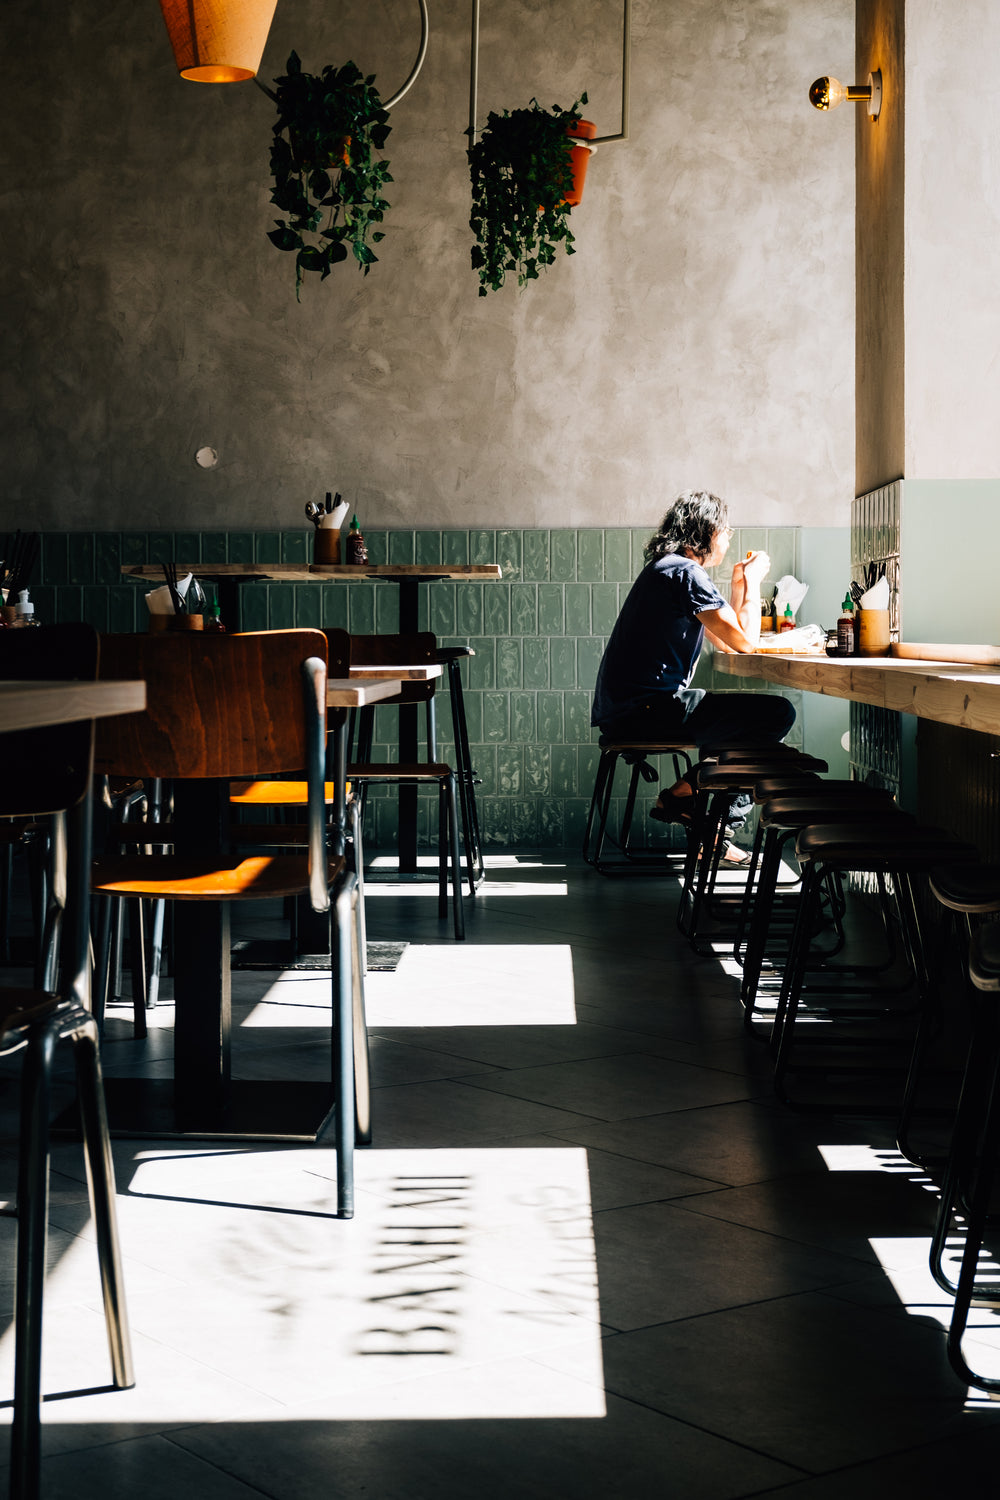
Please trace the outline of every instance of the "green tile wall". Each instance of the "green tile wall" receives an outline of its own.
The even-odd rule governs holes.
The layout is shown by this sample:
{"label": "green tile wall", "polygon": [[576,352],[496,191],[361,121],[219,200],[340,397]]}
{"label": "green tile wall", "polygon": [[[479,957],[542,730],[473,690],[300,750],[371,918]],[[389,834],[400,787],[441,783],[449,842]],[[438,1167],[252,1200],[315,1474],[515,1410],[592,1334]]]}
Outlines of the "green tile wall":
{"label": "green tile wall", "polygon": [[[420,628],[434,630],[443,644],[471,645],[476,653],[464,666],[466,710],[485,841],[491,848],[527,847],[580,848],[595,773],[597,731],[590,728],[590,704],[597,666],[622,601],[639,569],[649,530],[531,529],[533,530],[365,531],[371,562],[501,563],[502,582],[430,584],[420,589]],[[33,598],[41,621],[85,619],[104,632],[145,629],[147,583],[122,579],[123,562],[299,562],[308,556],[309,534],[304,531],[242,533],[100,532],[45,535]],[[397,629],[399,592],[393,583],[253,583],[241,588],[241,628],[339,627],[363,634]],[[738,558],[749,547],[765,546],[772,558],[772,577],[797,570],[797,528],[737,530],[729,554]],[[395,831],[395,796],[387,789],[373,799],[369,849],[391,844]],[[376,758],[394,758],[396,710],[378,711]],[[447,694],[438,694],[439,750],[450,756],[452,731]],[[431,847],[437,809],[430,796],[421,802],[421,839]],[[713,686],[710,658],[704,658],[695,680],[699,686]],[[730,677],[716,684],[727,689],[744,685]]]}

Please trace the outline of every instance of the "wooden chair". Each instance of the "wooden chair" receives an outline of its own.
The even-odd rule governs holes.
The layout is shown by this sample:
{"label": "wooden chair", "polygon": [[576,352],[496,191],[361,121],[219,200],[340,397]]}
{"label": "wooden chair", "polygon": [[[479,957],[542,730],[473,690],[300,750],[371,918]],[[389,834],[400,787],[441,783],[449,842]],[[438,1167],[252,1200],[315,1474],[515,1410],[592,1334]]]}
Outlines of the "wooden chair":
{"label": "wooden chair", "polygon": [[[407,682],[398,696],[385,700],[379,706],[425,703],[427,715],[427,759],[411,764],[371,761],[372,711],[364,710],[356,757],[349,760],[348,779],[363,792],[370,784],[415,785],[431,782],[439,787],[439,889],[438,914],[443,920],[448,914],[448,871],[450,862],[454,934],[457,941],[465,938],[456,775],[449,763],[437,761],[436,728],[433,707],[435,680]],[[354,666],[381,666],[392,676],[392,666],[438,664],[436,637],[430,631],[406,635],[350,635],[344,630],[328,630],[331,675],[347,677]],[[469,877],[472,890],[475,878],[470,846]]]}
{"label": "wooden chair", "polygon": [[[229,902],[308,896],[312,911],[328,915],[332,976],[332,1081],[335,1088],[338,1211],[343,1218],[353,1215],[353,1154],[356,1114],[366,1135],[369,1110],[365,1069],[355,1070],[355,1048],[363,1055],[364,999],[358,949],[356,879],[341,857],[329,857],[324,807],[327,639],[315,630],[228,635],[167,634],[105,637],[101,677],[146,679],[148,712],[101,723],[94,762],[99,772],[173,781],[176,813],[168,834],[174,852],[96,860],[92,881],[94,891],[175,901],[175,1100],[197,1111],[199,1078],[216,1093],[224,1116],[230,1095],[228,1005],[219,1000],[222,1035],[213,1042],[186,995],[201,990],[200,965],[212,966],[217,956],[201,952],[192,903],[215,903],[226,914]],[[307,852],[238,856],[229,842],[228,779],[303,772],[307,786]],[[228,989],[228,927],[224,919],[216,938],[225,972],[204,981]],[[182,1045],[189,1050],[191,1068],[178,1078]],[[163,827],[157,829],[157,844],[168,840]]]}
{"label": "wooden chair", "polygon": [[[121,1390],[134,1384],[115,1207],[115,1186],[102,1085],[97,1026],[90,1012],[89,895],[93,722],[86,722],[0,735],[0,816],[50,819],[52,864],[49,876],[40,984],[31,989],[0,989],[0,1054],[26,1049],[22,1074],[17,1206],[18,1228],[16,1276],[14,1411],[11,1453],[11,1495],[18,1500],[35,1500],[39,1493],[42,1311],[48,1215],[50,1090],[54,1049],[62,1040],[72,1042],[91,1209],[95,1226],[113,1385]],[[98,637],[90,627],[65,625],[5,633],[0,638],[0,676],[18,679],[96,677]]]}

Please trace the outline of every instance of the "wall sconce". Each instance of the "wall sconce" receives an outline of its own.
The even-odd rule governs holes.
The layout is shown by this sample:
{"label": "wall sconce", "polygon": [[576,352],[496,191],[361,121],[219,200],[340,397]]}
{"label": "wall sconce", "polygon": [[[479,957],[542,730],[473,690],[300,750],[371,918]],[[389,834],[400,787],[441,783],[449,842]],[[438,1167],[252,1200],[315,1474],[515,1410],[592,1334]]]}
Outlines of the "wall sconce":
{"label": "wall sconce", "polygon": [[216,83],[248,80],[256,76],[276,5],[276,0],[159,0],[180,75],[190,80]]}
{"label": "wall sconce", "polygon": [[831,110],[843,102],[866,102],[868,114],[873,121],[879,118],[882,100],[882,71],[877,69],[869,73],[866,85],[842,85],[837,79],[825,76],[818,79],[809,87],[809,100],[818,110]]}

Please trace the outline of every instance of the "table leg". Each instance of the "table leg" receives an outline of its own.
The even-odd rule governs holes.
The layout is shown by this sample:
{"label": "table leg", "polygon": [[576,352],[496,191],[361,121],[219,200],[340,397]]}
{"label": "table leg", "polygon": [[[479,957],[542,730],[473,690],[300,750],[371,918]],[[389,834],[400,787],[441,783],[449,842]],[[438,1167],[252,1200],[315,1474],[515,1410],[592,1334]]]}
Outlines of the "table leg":
{"label": "table leg", "polygon": [[[414,785],[401,785],[398,794],[398,846],[399,868],[401,873],[414,874],[417,870],[417,832],[418,788]],[[399,709],[399,757],[401,763],[414,763],[420,759],[419,746],[419,705],[401,705]],[[418,585],[414,579],[400,579],[399,584],[399,634],[415,634],[418,629]]]}

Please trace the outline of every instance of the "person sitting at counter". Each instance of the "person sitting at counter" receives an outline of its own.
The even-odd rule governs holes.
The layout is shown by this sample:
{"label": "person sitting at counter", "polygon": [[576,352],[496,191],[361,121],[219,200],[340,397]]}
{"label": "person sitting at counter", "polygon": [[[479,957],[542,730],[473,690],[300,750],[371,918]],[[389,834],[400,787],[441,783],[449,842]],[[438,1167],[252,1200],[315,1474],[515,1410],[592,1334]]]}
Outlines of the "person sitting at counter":
{"label": "person sitting at counter", "polygon": [[[730,602],[725,600],[706,571],[724,560],[732,535],[725,502],[709,492],[685,492],[675,501],[644,549],[645,565],[626,599],[605,650],[598,672],[591,721],[608,740],[674,740],[697,745],[770,745],[782,740],[796,719],[793,705],[781,695],[751,692],[709,692],[689,686],[706,636],[717,650],[742,654],[758,649],[761,621],[760,585],[770,566],[766,552],[756,551],[734,565]],[[659,822],[688,822],[694,773],[661,793],[649,816]],[[744,822],[751,803],[746,797],[734,806],[730,827],[736,829]],[[743,862],[740,850],[726,852],[732,862]]]}

